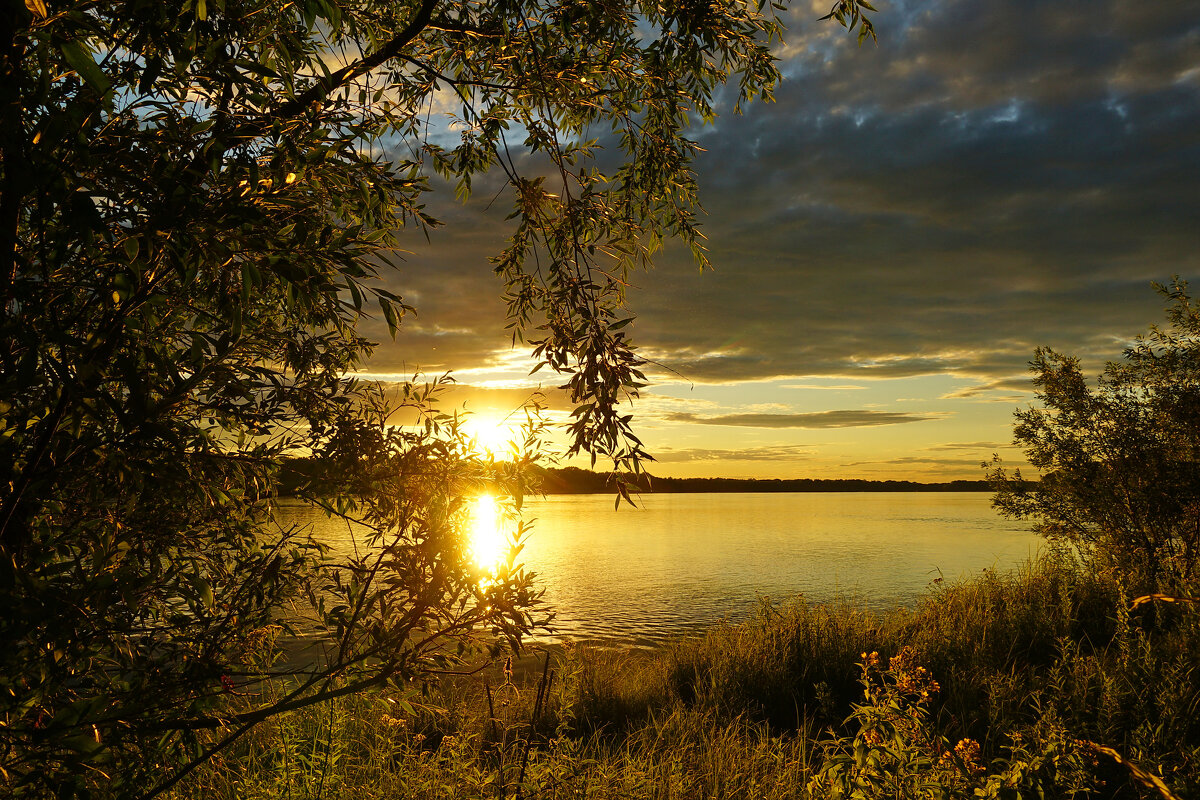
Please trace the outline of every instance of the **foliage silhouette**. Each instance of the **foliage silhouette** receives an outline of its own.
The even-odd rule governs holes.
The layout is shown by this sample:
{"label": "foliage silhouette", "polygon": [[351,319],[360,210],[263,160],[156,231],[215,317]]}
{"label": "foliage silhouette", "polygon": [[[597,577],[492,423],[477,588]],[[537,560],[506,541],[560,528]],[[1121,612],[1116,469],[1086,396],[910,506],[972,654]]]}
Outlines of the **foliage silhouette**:
{"label": "foliage silhouette", "polygon": [[992,503],[1008,517],[1035,519],[1037,530],[1049,539],[1069,544],[1098,570],[1111,571],[1134,591],[1178,590],[1195,579],[1200,548],[1200,313],[1193,304],[1184,282],[1177,280],[1158,289],[1169,300],[1167,328],[1153,327],[1126,350],[1122,361],[1109,362],[1095,390],[1088,388],[1078,360],[1041,347],[1030,365],[1041,407],[1017,411],[1014,437],[1032,465],[1043,473],[1039,482],[1028,480],[1018,470],[1010,474],[996,459],[988,475],[997,490]]}
{"label": "foliage silhouette", "polygon": [[[747,3],[391,0],[26,0],[0,9],[0,651],[0,781],[9,795],[153,796],[267,717],[371,686],[397,687],[448,668],[480,631],[512,647],[543,620],[529,576],[511,563],[485,579],[466,556],[460,532],[466,497],[490,482],[519,499],[540,442],[536,423],[513,465],[498,467],[468,449],[455,421],[433,409],[440,385],[404,384],[391,395],[346,377],[374,347],[357,326],[376,308],[394,336],[410,307],[383,282],[405,237],[437,227],[424,199],[438,175],[467,197],[475,179],[494,170],[503,176],[512,208],[512,237],[495,259],[515,338],[564,378],[574,403],[571,448],[636,472],[647,456],[620,405],[640,388],[642,361],[628,338],[622,293],[628,271],[648,264],[666,236],[681,239],[704,265],[686,125],[715,116],[717,88],[732,81],[734,104],[769,95],[778,77],[769,47],[781,31],[774,7]],[[279,459],[286,454],[315,456],[338,467],[307,495],[359,527],[364,556],[333,565],[306,533],[274,524],[272,494]],[[312,665],[273,664],[246,655],[296,615],[282,605],[306,602],[330,649]],[[862,0],[840,0],[833,18],[863,30]],[[461,106],[453,148],[432,109]],[[604,129],[617,166],[602,171],[594,129]],[[403,431],[390,425],[397,404],[422,422]],[[256,695],[263,680],[290,679],[283,695]],[[232,711],[230,693],[263,699],[257,707]]]}

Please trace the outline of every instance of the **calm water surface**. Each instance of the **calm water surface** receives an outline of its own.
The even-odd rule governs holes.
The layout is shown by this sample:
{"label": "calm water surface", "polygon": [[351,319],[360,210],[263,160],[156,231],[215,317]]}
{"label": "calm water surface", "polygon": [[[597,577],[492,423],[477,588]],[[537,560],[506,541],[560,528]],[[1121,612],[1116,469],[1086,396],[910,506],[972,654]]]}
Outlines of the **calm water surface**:
{"label": "calm water surface", "polygon": [[[607,640],[624,644],[653,645],[673,636],[696,633],[721,620],[736,620],[751,612],[762,596],[781,601],[800,595],[815,603],[849,595],[871,608],[912,604],[937,577],[949,579],[991,568],[1004,571],[1026,561],[1040,540],[1023,525],[1002,519],[991,508],[988,493],[780,493],[776,494],[671,494],[642,496],[639,509],[614,510],[610,495],[563,495],[528,501],[523,514],[536,522],[522,555],[525,565],[539,574],[546,600],[557,610],[555,639]],[[345,528],[295,506],[284,512],[318,525],[318,535],[332,543],[345,540]]]}

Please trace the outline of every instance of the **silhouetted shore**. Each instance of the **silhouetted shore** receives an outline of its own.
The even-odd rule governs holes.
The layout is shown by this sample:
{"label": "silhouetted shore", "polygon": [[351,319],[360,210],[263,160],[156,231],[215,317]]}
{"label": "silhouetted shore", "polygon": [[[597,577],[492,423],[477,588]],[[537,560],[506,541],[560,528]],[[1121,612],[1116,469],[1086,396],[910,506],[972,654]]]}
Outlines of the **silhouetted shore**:
{"label": "silhouetted shore", "polygon": [[[991,487],[986,480],[971,481],[967,480],[933,483],[890,480],[882,481],[862,479],[748,479],[726,478],[674,478],[643,475],[633,481],[642,493],[824,492],[864,492],[990,491]],[[610,473],[599,473],[572,467],[544,470],[542,486],[546,494],[610,493],[614,491],[614,476]]]}
{"label": "silhouetted shore", "polygon": [[[728,493],[839,492],[885,492],[992,491],[986,480],[962,480],[929,483],[903,480],[831,479],[804,478],[800,479],[682,478],[658,477],[645,474],[629,479],[639,493]],[[612,494],[616,485],[613,473],[592,471],[573,467],[541,469],[541,490],[546,494]],[[291,459],[285,465],[280,473],[279,490],[282,495],[293,494],[298,486],[309,481],[319,481],[323,470],[320,462],[314,459]]]}

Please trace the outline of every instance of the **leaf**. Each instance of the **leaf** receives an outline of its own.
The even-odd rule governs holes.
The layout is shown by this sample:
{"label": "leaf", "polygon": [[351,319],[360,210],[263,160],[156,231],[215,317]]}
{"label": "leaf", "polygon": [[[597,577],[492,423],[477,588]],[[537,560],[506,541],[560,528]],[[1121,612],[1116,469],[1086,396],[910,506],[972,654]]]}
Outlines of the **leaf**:
{"label": "leaf", "polygon": [[48,12],[43,0],[25,0],[25,7],[33,14],[35,18],[42,19],[46,18],[48,16]]}
{"label": "leaf", "polygon": [[147,60],[145,69],[143,71],[138,83],[138,92],[143,95],[148,94],[153,87],[156,80],[162,72],[163,60],[158,57],[152,57]]}
{"label": "leaf", "polygon": [[95,735],[78,734],[66,737],[61,740],[63,745],[75,752],[84,755],[92,755],[102,747],[101,743],[97,739]]}
{"label": "leaf", "polygon": [[386,320],[388,325],[390,334],[393,339],[396,337],[400,322],[394,306],[391,302],[383,298],[379,298],[378,302]]}
{"label": "leaf", "polygon": [[59,45],[60,51],[67,62],[87,85],[99,92],[107,92],[112,85],[95,60],[89,47],[83,42],[79,40],[70,40]]}
{"label": "leaf", "polygon": [[258,62],[244,59],[234,59],[232,63],[240,68],[259,76],[275,79],[280,79],[280,74],[275,70],[265,65]]}

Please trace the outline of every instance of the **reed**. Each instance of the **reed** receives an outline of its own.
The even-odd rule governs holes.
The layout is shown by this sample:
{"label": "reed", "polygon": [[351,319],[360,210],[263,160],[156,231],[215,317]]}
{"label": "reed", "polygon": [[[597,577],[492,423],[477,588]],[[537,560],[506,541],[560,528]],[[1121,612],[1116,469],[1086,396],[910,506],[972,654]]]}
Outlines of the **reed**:
{"label": "reed", "polygon": [[[763,603],[753,618],[653,652],[566,648],[514,680],[500,672],[444,685],[428,707],[404,713],[384,695],[362,695],[274,720],[258,729],[193,780],[178,796],[210,799],[259,797],[714,798],[869,797],[873,780],[926,788],[913,797],[1003,796],[1016,790],[1062,797],[1084,789],[1099,797],[1164,796],[1140,770],[1180,798],[1200,796],[1200,609],[1188,604],[1132,603],[1111,580],[1089,575],[1063,557],[1044,556],[1009,574],[986,572],[971,579],[937,585],[913,608],[873,614],[851,598],[832,605]],[[920,669],[938,686],[917,702],[903,695]],[[846,768],[856,752],[879,769]],[[890,732],[886,748],[869,733],[881,724]]]}

